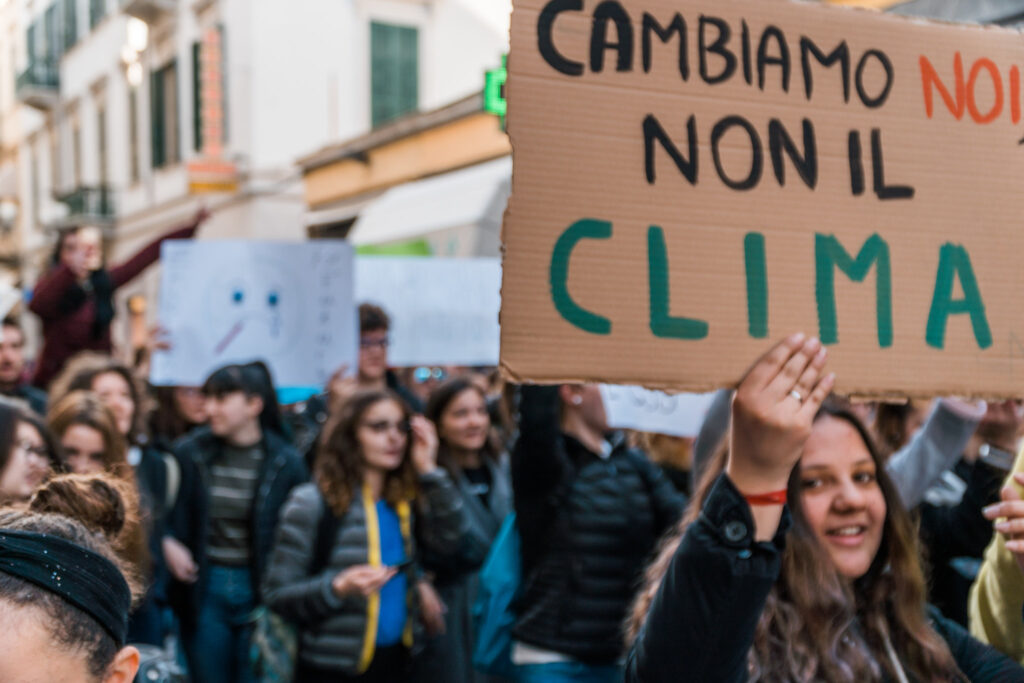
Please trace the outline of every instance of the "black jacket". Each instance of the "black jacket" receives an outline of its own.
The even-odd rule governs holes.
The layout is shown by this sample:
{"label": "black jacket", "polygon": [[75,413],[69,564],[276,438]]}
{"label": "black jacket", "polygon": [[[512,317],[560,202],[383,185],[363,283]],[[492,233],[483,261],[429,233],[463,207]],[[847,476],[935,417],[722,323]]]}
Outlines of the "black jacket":
{"label": "black jacket", "polygon": [[[173,601],[186,627],[192,627],[203,598],[208,574],[207,546],[210,501],[208,479],[209,464],[222,454],[223,442],[205,426],[185,436],[176,444],[175,452],[182,465],[182,481],[177,503],[172,513],[171,530],[173,535],[190,549],[199,568],[199,580],[191,586],[178,583],[173,584]],[[272,549],[279,513],[293,487],[308,481],[308,472],[297,452],[284,438],[273,432],[264,432],[265,456],[262,463],[252,510],[250,532],[252,585],[259,602],[259,589]]]}
{"label": "black jacket", "polygon": [[619,440],[605,459],[558,430],[559,400],[556,387],[526,387],[522,389],[520,435],[512,453],[512,472],[515,506],[522,544],[523,579],[522,594],[516,606],[517,620],[513,633],[516,640],[593,664],[612,663],[622,656],[621,625],[643,569],[663,532],[679,518],[686,501],[642,452],[629,449]]}
{"label": "black jacket", "polygon": [[[785,534],[790,524],[787,511],[772,542],[756,542],[753,537],[754,525],[748,505],[724,473],[714,484],[698,521],[689,527],[675,555],[627,661],[626,683],[690,680],[694,681],[739,682],[748,680],[747,656],[754,639],[755,629],[772,586],[779,577]],[[1024,681],[1024,669],[997,651],[973,639],[963,628],[930,609],[929,614],[933,627],[948,645],[958,666],[970,681]]]}
{"label": "black jacket", "polygon": [[980,460],[973,463],[961,460],[952,471],[968,484],[962,499],[957,505],[949,506],[934,505],[926,502],[919,506],[921,542],[930,571],[929,600],[949,618],[964,626],[967,624],[969,590],[976,576],[964,576],[950,563],[956,558],[973,558],[980,567],[983,554],[993,534],[992,522],[986,519],[982,512],[982,508],[999,501],[999,490],[1007,473]]}
{"label": "black jacket", "polygon": [[6,395],[12,398],[24,401],[30,408],[35,413],[39,416],[45,418],[47,411],[48,396],[46,392],[38,388],[28,384],[20,384]]}
{"label": "black jacket", "polygon": [[[170,577],[163,557],[162,540],[169,530],[171,508],[168,504],[168,473],[169,467],[178,467],[180,477],[180,462],[173,456],[148,445],[140,447],[140,460],[134,469],[139,488],[140,502],[146,516],[148,545],[152,560],[152,582],[149,593],[164,603],[167,598],[167,585]],[[176,464],[168,465],[167,458],[174,458]],[[180,493],[180,478],[177,486]]]}

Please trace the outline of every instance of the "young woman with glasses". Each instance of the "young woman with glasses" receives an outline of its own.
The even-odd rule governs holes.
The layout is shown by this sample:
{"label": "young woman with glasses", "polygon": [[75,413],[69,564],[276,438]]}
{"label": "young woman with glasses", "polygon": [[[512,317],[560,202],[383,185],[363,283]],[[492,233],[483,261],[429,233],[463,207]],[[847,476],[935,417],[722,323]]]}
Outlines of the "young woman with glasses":
{"label": "young woman with glasses", "polygon": [[432,424],[423,417],[411,417],[407,405],[391,391],[357,392],[327,425],[315,459],[314,482],[295,489],[283,509],[266,582],[265,599],[270,608],[299,626],[300,644],[295,679],[310,683],[322,681],[404,681],[410,669],[412,648],[419,639],[421,594],[414,565],[418,546],[443,554],[455,553],[466,528],[460,498],[446,472],[437,466],[438,439]]}
{"label": "young woman with glasses", "polygon": [[63,469],[56,445],[44,424],[35,416],[8,403],[0,402],[0,505],[26,501],[38,487],[42,485],[51,472]]}

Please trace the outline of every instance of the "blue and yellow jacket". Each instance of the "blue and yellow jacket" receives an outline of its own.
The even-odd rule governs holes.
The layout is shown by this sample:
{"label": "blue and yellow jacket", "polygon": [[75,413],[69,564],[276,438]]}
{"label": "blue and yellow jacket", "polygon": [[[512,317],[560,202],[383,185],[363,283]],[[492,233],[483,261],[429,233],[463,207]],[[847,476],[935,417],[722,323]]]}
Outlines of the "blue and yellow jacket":
{"label": "blue and yellow jacket", "polygon": [[[366,489],[355,499],[341,521],[325,570],[311,576],[309,569],[313,562],[318,525],[323,506],[322,496],[316,485],[311,483],[296,488],[282,510],[263,592],[268,607],[298,626],[301,641],[300,656],[304,664],[320,669],[352,675],[364,673],[373,660],[380,612],[380,595],[339,598],[332,590],[332,580],[339,572],[356,565],[381,565],[381,549],[376,501]],[[418,500],[402,502],[397,507],[407,557],[417,558],[417,546],[429,547],[432,552],[456,553],[466,527],[460,497],[447,473],[438,469],[420,478]],[[420,640],[419,603],[415,587],[417,570],[414,565],[407,568],[407,617],[402,643],[412,650]]]}

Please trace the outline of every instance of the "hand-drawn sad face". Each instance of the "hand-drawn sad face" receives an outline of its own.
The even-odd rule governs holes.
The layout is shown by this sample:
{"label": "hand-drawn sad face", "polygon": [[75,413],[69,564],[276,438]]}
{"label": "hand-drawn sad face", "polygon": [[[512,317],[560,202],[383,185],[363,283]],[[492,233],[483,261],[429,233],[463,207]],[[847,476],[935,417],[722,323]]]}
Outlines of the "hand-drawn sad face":
{"label": "hand-drawn sad face", "polygon": [[300,295],[274,263],[256,260],[251,270],[242,271],[239,266],[230,267],[213,279],[207,300],[208,318],[212,324],[208,339],[214,356],[265,356],[268,351],[281,349],[290,344],[301,325],[302,303]]}

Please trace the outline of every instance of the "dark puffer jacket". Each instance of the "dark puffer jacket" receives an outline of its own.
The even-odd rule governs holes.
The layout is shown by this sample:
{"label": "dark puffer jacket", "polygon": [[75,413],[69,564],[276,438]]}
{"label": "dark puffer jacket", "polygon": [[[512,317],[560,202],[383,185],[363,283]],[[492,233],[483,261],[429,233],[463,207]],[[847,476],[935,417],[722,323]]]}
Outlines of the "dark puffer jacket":
{"label": "dark puffer jacket", "polygon": [[[199,580],[191,585],[172,583],[172,601],[186,630],[194,627],[199,607],[205,593],[208,574],[207,546],[210,502],[208,475],[210,463],[222,455],[224,443],[205,426],[190,433],[176,444],[175,453],[182,466],[181,488],[171,519],[171,534],[189,548],[199,569]],[[271,553],[279,514],[292,489],[308,480],[308,473],[302,460],[292,446],[282,436],[266,430],[263,435],[264,457],[260,471],[250,519],[251,564],[252,584],[257,593]]]}
{"label": "dark puffer jacket", "polygon": [[588,451],[581,443],[558,430],[559,402],[557,387],[529,387],[523,387],[520,408],[520,435],[511,457],[515,507],[522,541],[523,593],[517,605],[515,640],[592,664],[612,663],[622,656],[622,623],[644,567],[663,532],[679,518],[686,501],[642,452],[627,448],[619,437],[607,457]]}

